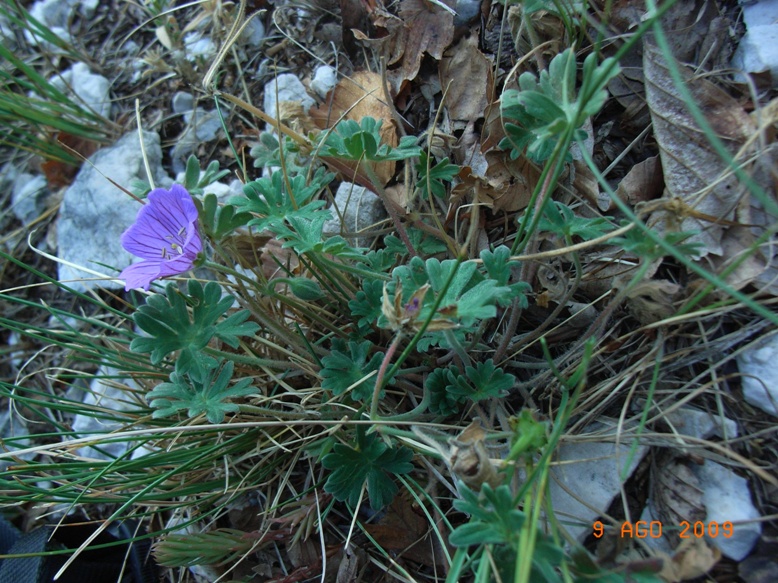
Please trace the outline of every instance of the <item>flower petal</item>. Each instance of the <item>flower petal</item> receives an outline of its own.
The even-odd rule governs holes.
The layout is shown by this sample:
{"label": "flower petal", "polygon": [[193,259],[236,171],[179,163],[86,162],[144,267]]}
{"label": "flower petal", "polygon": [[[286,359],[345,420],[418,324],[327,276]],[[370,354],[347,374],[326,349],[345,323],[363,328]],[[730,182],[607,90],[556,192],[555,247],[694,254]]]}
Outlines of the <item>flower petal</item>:
{"label": "flower petal", "polygon": [[145,260],[134,264],[126,268],[120,273],[119,278],[125,280],[125,292],[137,288],[142,288],[148,291],[152,281],[159,278],[162,265],[161,261],[149,260]]}
{"label": "flower petal", "polygon": [[175,184],[169,189],[155,189],[149,194],[147,203],[139,210],[135,223],[123,233],[121,238],[122,246],[133,255],[152,260],[162,259],[174,251],[173,243],[182,248],[186,246],[189,230],[196,227],[198,213],[191,196],[182,186]]}
{"label": "flower petal", "polygon": [[156,218],[170,232],[178,232],[181,227],[194,223],[198,220],[198,212],[190,194],[184,187],[178,184],[173,184],[170,190],[160,188],[152,190],[148,196],[148,205],[154,209]]}

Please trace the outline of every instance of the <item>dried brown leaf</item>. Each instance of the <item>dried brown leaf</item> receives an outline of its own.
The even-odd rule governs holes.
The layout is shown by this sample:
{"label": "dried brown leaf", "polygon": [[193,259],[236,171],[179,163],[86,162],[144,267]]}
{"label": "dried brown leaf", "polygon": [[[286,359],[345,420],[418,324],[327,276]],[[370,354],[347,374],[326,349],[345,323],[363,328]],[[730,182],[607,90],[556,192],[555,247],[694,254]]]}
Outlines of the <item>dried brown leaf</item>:
{"label": "dried brown leaf", "polygon": [[503,152],[491,151],[484,156],[488,165],[483,176],[474,173],[472,168],[465,165],[459,175],[461,182],[452,189],[452,200],[475,199],[490,207],[493,212],[515,212],[527,206],[540,175],[537,167],[525,158],[510,160]]}
{"label": "dried brown leaf", "polygon": [[641,324],[651,324],[670,317],[675,314],[674,301],[681,289],[679,285],[666,280],[646,280],[638,283],[628,290],[626,302],[630,312]]}
{"label": "dried brown leaf", "polygon": [[385,58],[389,67],[401,59],[405,51],[406,43],[405,41],[408,31],[402,20],[388,12],[380,6],[376,6],[369,12],[369,17],[375,31],[375,35],[371,37],[358,29],[352,27],[351,32],[360,43],[375,50],[379,54]]}
{"label": "dried brown leaf", "polygon": [[479,49],[477,34],[469,37],[463,37],[457,45],[445,53],[440,66],[440,80],[441,86],[446,92],[446,105],[452,120],[474,121],[484,116],[484,110],[492,99],[492,86],[493,80],[491,63]]}
{"label": "dried brown leaf", "polygon": [[[391,71],[389,75],[393,91],[397,94],[405,81],[412,80],[417,76],[424,53],[428,54],[438,61],[442,58],[444,50],[449,46],[453,39],[454,27],[452,14],[443,8],[425,0],[402,0],[399,10],[399,15],[405,23],[407,35],[404,41],[404,48],[403,59],[399,69]],[[442,0],[448,5],[453,8],[452,0]]]}
{"label": "dried brown leaf", "polygon": [[701,577],[710,571],[721,558],[721,553],[718,548],[709,546],[705,539],[693,537],[684,540],[680,545],[670,560],[666,561],[660,574],[666,581],[677,583]]}
{"label": "dried brown leaf", "polygon": [[432,552],[432,540],[427,522],[420,512],[414,509],[412,503],[405,496],[396,496],[379,523],[366,525],[366,530],[382,548],[397,553],[401,553],[402,557],[423,565],[431,567],[435,565],[436,553]]}
{"label": "dried brown leaf", "polygon": [[653,156],[635,165],[620,182],[616,192],[620,199],[633,206],[639,203],[655,199],[661,196],[664,189],[664,184],[661,164],[658,156]]}
{"label": "dried brown leaf", "polygon": [[[667,524],[679,525],[684,521],[691,524],[697,521],[705,521],[706,511],[699,479],[690,467],[691,461],[687,458],[680,457],[668,452],[664,452],[655,457],[651,470],[651,490],[652,512],[662,523]],[[677,534],[667,532],[667,539],[673,547],[678,546],[680,540]]]}
{"label": "dried brown leaf", "polygon": [[[714,150],[689,111],[685,99],[673,81],[663,54],[653,42],[647,39],[644,43],[644,68],[647,98],[651,113],[655,135],[659,146],[668,198],[679,198],[687,205],[699,213],[718,219],[737,220],[735,212],[746,194],[736,177]],[[752,121],[735,100],[707,79],[695,76],[686,68],[679,64],[686,86],[713,129],[734,157],[757,129]],[[680,230],[700,232],[692,240],[702,244],[701,255],[721,255],[723,251],[720,241],[725,227],[689,215],[680,226]]]}

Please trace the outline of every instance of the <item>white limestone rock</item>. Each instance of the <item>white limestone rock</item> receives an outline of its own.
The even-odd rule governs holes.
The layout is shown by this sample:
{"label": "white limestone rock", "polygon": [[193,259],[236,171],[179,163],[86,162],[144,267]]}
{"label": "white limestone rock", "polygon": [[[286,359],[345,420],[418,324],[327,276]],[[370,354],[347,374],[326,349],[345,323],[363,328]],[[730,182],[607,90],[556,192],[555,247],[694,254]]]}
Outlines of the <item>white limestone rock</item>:
{"label": "white limestone rock", "polygon": [[[114,145],[96,152],[90,159],[90,163],[83,165],[72,185],[66,191],[61,205],[57,231],[58,257],[65,262],[58,265],[58,276],[60,281],[80,292],[99,287],[124,288],[123,283],[116,278],[120,270],[132,263],[133,257],[121,247],[120,236],[134,221],[140,204],[106,180],[106,176],[127,188],[137,178],[148,182],[137,132],[133,131],[124,136]],[[145,148],[157,187],[169,187],[172,182],[162,170],[160,140],[158,134],[144,131]],[[102,265],[114,266],[117,271],[112,271]]]}

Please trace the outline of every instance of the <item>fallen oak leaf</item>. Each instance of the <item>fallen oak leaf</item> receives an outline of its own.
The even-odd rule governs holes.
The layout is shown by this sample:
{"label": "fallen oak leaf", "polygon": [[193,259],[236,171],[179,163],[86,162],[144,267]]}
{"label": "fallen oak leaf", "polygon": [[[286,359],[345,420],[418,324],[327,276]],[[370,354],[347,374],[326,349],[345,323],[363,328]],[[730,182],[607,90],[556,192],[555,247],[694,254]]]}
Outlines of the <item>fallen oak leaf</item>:
{"label": "fallen oak leaf", "polygon": [[478,35],[472,35],[467,38],[463,37],[457,45],[445,53],[441,62],[440,71],[440,86],[446,88],[446,106],[453,120],[474,121],[484,116],[484,111],[492,100],[492,87],[493,83],[492,66],[488,59],[478,48]]}
{"label": "fallen oak leaf", "polygon": [[[415,79],[419,71],[422,58],[425,52],[437,60],[441,60],[443,53],[453,40],[454,28],[452,13],[438,4],[434,4],[425,0],[402,0],[399,10],[399,16],[404,20],[407,33],[402,62],[400,68],[389,72],[390,85],[395,95],[399,92],[404,82]],[[445,0],[444,5],[450,6],[452,0]]]}

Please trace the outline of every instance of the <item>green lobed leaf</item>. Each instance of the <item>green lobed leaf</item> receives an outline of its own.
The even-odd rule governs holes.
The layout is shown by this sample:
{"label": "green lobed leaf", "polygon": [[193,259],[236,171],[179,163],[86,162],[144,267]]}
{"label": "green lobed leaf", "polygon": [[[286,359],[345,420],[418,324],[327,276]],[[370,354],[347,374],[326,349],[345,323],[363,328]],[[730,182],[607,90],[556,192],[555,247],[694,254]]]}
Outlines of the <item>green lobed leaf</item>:
{"label": "green lobed leaf", "polygon": [[370,326],[375,323],[382,314],[383,282],[379,280],[364,279],[362,289],[356,293],[355,298],[348,303],[349,308],[352,316],[359,317],[357,322],[358,326],[363,327]]}
{"label": "green lobed leaf", "polygon": [[550,231],[558,234],[569,240],[576,236],[580,237],[585,240],[590,240],[601,236],[612,230],[612,226],[602,217],[587,218],[578,216],[566,205],[557,201],[548,201],[544,207],[544,211],[538,226],[539,231]]}
{"label": "green lobed leaf", "polygon": [[465,376],[459,375],[455,377],[455,381],[449,390],[456,398],[468,398],[475,401],[502,396],[515,385],[516,379],[514,375],[505,373],[502,369],[496,367],[492,358],[484,362],[478,363],[474,366],[466,366]]}
{"label": "green lobed leaf", "polygon": [[434,370],[425,381],[425,390],[430,394],[430,403],[429,408],[432,413],[447,416],[458,412],[460,408],[461,404],[465,402],[465,398],[455,394],[450,390],[456,381],[456,376],[452,370],[447,368],[440,368]]}
{"label": "green lobed leaf", "polygon": [[218,367],[210,368],[191,367],[185,370],[177,364],[176,369],[170,376],[170,382],[161,383],[146,395],[150,405],[154,409],[153,418],[166,418],[186,409],[190,418],[204,413],[210,423],[221,423],[227,413],[236,412],[240,409],[237,404],[228,402],[229,399],[248,396],[258,392],[251,386],[251,379],[241,379],[231,387],[227,388],[232,378],[234,364],[230,360],[222,366],[215,380],[213,377]]}
{"label": "green lobed leaf", "polygon": [[521,262],[510,260],[510,249],[506,246],[502,245],[493,250],[486,249],[481,252],[480,257],[487,276],[494,281],[500,286],[506,286],[511,291],[506,294],[500,294],[496,303],[501,306],[508,306],[515,297],[520,299],[519,306],[523,309],[528,307],[528,300],[526,294],[531,288],[530,284],[520,281],[509,285],[509,282],[512,277],[512,270],[518,271]]}
{"label": "green lobed leaf", "polygon": [[322,359],[323,368],[320,374],[322,378],[322,388],[329,390],[335,395],[343,394],[348,388],[353,386],[349,395],[354,401],[370,402],[375,386],[375,375],[365,378],[370,373],[378,370],[384,355],[382,352],[375,352],[370,357],[371,349],[376,350],[371,342],[367,340],[360,342],[350,340],[346,345],[341,341],[336,341],[330,354]]}
{"label": "green lobed leaf", "polygon": [[480,495],[470,490],[460,482],[458,489],[462,495],[461,499],[453,501],[454,507],[470,515],[470,522],[458,527],[450,534],[449,542],[455,546],[469,546],[479,544],[514,544],[518,541],[518,537],[525,519],[524,513],[519,511],[511,493],[509,485],[501,485],[494,489],[486,482],[482,487]]}
{"label": "green lobed leaf", "polygon": [[[172,282],[166,286],[167,295],[157,294],[148,297],[146,304],[138,308],[133,317],[137,326],[150,336],[132,339],[130,350],[141,353],[151,353],[150,359],[153,364],[159,364],[166,355],[178,350],[188,350],[197,352],[204,348],[214,336],[233,347],[238,346],[240,336],[252,336],[260,327],[255,323],[246,321],[250,315],[247,310],[238,311],[220,322],[218,321],[233,304],[234,298],[229,295],[221,298],[222,290],[217,282],[208,282],[204,288],[197,280],[188,280],[188,295],[183,295]],[[191,320],[189,307],[191,305]]]}
{"label": "green lobed leaf", "polygon": [[353,120],[341,120],[331,131],[322,133],[320,138],[319,155],[333,157],[355,161],[365,160],[378,162],[387,161],[396,161],[419,156],[422,151],[415,143],[415,138],[411,136],[406,136],[401,139],[399,145],[394,148],[386,144],[381,144],[380,129],[384,120],[376,120],[371,117],[365,117],[358,123]]}
{"label": "green lobed leaf", "polygon": [[[308,185],[303,174],[290,177],[288,183],[284,179],[282,173],[276,172],[270,177],[264,177],[246,184],[243,189],[245,196],[232,197],[228,202],[242,211],[255,215],[247,224],[261,230],[269,229],[275,233],[284,227],[287,220],[292,217],[298,217],[311,219],[317,216],[318,212],[325,212],[328,219],[331,215],[328,211],[317,211],[325,205],[324,201],[313,199],[335,176],[319,167]],[[287,183],[291,190],[290,194]]]}
{"label": "green lobed leaf", "polygon": [[[595,55],[588,55],[583,67],[583,85],[577,98],[575,89],[576,73],[575,53],[572,49],[568,49],[553,58],[546,70],[541,71],[538,77],[529,72],[523,73],[518,79],[519,90],[506,90],[501,97],[501,114],[503,118],[506,137],[500,142],[499,147],[510,151],[511,158],[515,159],[524,153],[535,162],[543,162],[551,156],[561,136],[570,130],[575,141],[585,139],[586,135],[580,128],[586,119],[599,111],[607,98],[605,87],[620,70],[612,59],[606,59],[597,67]],[[565,159],[570,160],[571,156],[567,151]]]}
{"label": "green lobed leaf", "polygon": [[426,199],[432,194],[439,198],[444,198],[446,194],[446,188],[443,182],[451,182],[461,169],[458,165],[451,164],[448,157],[445,158],[434,165],[430,165],[429,173],[427,167],[430,162],[426,152],[422,151],[419,156],[420,160],[416,167],[417,174],[419,178],[415,186],[422,192],[422,196]]}
{"label": "green lobed leaf", "polygon": [[412,451],[404,446],[390,447],[375,433],[367,435],[364,428],[360,427],[357,430],[357,441],[355,447],[342,444],[334,444],[333,451],[322,458],[322,466],[333,471],[325,484],[324,489],[340,501],[344,501],[355,508],[363,488],[366,484],[370,506],[375,510],[379,510],[390,504],[398,489],[391,476],[408,474],[414,467],[410,462],[413,456]]}

